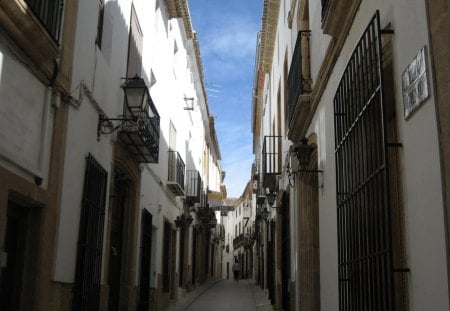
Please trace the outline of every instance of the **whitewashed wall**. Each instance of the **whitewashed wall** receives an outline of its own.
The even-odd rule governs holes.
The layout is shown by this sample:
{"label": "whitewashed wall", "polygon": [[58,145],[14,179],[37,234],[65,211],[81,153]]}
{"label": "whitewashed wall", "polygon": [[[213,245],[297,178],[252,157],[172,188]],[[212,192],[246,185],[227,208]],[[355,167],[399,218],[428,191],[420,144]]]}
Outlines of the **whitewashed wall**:
{"label": "whitewashed wall", "polygon": [[[96,1],[84,0],[79,2],[79,7],[73,66],[73,95],[80,108],[71,108],[69,115],[66,156],[55,273],[55,280],[63,282],[73,282],[74,278],[82,192],[84,180],[85,157],[89,152],[108,172],[111,179],[112,151],[115,134],[102,135],[97,142],[97,126],[99,111],[104,111],[110,119],[123,113],[123,92],[120,86],[125,76],[128,47],[129,21],[131,14],[131,0],[105,1],[105,9],[102,50],[96,46],[98,5]],[[165,219],[172,222],[180,213],[182,202],[171,194],[166,187],[168,176],[168,152],[170,123],[173,123],[177,131],[176,148],[186,165],[187,170],[196,169],[202,173],[203,157],[203,149],[208,141],[210,145],[208,111],[201,87],[192,40],[186,38],[184,24],[181,19],[169,19],[163,0],[137,0],[133,2],[143,34],[142,69],[141,75],[147,83],[152,98],[161,118],[159,164],[141,164],[142,173],[140,205],[153,215],[152,272],[152,286],[156,286],[156,275],[161,272],[161,257],[163,230],[163,223]],[[209,180],[202,176],[211,189],[220,190],[220,161],[215,160],[208,164],[211,176]],[[194,97],[194,110],[184,110],[191,103],[185,101],[185,97]],[[137,285],[138,275],[136,270],[135,282]],[[179,51],[174,53],[175,43]],[[80,88],[85,90],[79,97]],[[108,229],[105,225],[105,235]]]}
{"label": "whitewashed wall", "polygon": [[[381,27],[386,27],[390,22],[394,33],[392,38],[395,82],[395,97],[400,142],[403,146],[402,151],[402,173],[405,213],[407,250],[410,272],[410,302],[411,310],[448,310],[448,289],[445,234],[437,127],[433,94],[415,114],[406,121],[403,116],[403,103],[401,85],[401,74],[423,46],[429,47],[425,5],[423,1],[416,0],[412,1],[403,0],[394,2],[387,1],[362,1],[348,36],[329,79],[307,134],[316,133],[318,140],[318,167],[324,169],[323,178],[324,188],[319,191],[321,305],[322,310],[335,310],[338,303],[337,241],[336,236],[337,229],[334,142],[334,113],[332,103],[339,82],[352,53],[362,33],[377,9],[381,11]],[[272,122],[276,121],[276,107],[279,82],[283,83],[283,72],[284,56],[287,49],[289,68],[299,25],[297,25],[298,4],[294,14],[292,31],[287,27],[286,10],[290,9],[291,1],[281,0],[271,75],[266,75],[263,90],[260,147],[264,136],[272,132]],[[321,31],[321,1],[309,1],[311,74],[314,87],[327,50],[332,38]],[[297,279],[296,264],[298,255],[296,251],[296,235],[293,234],[291,279]],[[291,194],[291,204],[295,207],[297,198]],[[290,143],[284,140],[283,151],[286,152]],[[296,223],[291,223],[291,228],[295,227]],[[281,95],[283,103],[283,90]]]}
{"label": "whitewashed wall", "polygon": [[[401,75],[421,47],[429,45],[426,15],[423,1],[383,1],[379,2],[363,1],[358,11],[351,29],[324,93],[320,104],[308,132],[317,132],[319,139],[319,159],[324,168],[324,189],[320,193],[320,248],[321,270],[321,298],[323,310],[334,310],[338,302],[337,257],[335,191],[335,174],[333,114],[332,100],[343,72],[352,52],[363,31],[374,14],[376,9],[380,9],[381,27],[386,27],[390,22],[394,32],[393,39],[393,51],[397,117],[400,141],[403,145],[402,152],[403,194],[404,198],[408,265],[411,270],[409,281],[411,310],[448,310],[448,296],[445,233],[438,148],[436,116],[433,94],[407,122],[403,116],[403,103],[401,91]],[[310,17],[313,42],[311,46],[313,82],[323,56],[323,48],[330,40],[324,35],[320,35],[320,3],[310,1]]]}

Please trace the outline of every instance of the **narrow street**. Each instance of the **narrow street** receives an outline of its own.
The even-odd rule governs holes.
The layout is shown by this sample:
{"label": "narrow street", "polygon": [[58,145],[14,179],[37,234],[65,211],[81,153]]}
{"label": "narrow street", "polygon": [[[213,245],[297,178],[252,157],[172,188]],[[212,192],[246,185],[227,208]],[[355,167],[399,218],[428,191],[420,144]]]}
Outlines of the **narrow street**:
{"label": "narrow street", "polygon": [[197,310],[358,311],[450,311],[450,0],[222,0],[0,0],[0,311],[193,311]]}
{"label": "narrow street", "polygon": [[176,303],[170,305],[167,310],[172,311],[180,311],[213,310],[219,311],[223,310],[242,311],[252,310],[265,311],[274,310],[261,287],[255,284],[254,280],[241,280],[237,283],[230,279],[228,280],[221,280],[208,282],[203,285],[198,287],[178,300]]}

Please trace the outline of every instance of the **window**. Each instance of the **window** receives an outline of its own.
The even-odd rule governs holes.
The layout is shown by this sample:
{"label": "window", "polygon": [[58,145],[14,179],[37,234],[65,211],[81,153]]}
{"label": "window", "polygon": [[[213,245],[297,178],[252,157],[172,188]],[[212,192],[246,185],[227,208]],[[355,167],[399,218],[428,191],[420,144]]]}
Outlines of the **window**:
{"label": "window", "polygon": [[64,1],[62,0],[26,0],[26,2],[29,6],[33,12],[40,21],[44,27],[56,42],[59,42],[61,24],[62,20],[62,16]]}
{"label": "window", "polygon": [[98,18],[97,33],[96,42],[97,46],[101,49],[102,45],[103,29],[104,11],[104,0],[99,0],[99,11]]}
{"label": "window", "polygon": [[383,58],[381,50],[381,40],[379,16],[377,12],[364,32],[349,61],[334,98],[336,175],[338,227],[338,249],[340,310],[365,310],[369,308],[376,310],[395,310],[396,290],[394,279],[394,256],[397,250],[393,248],[393,231],[400,229],[392,225],[393,205],[390,192],[392,179],[389,169],[390,164],[388,152],[386,116],[385,88],[383,84]]}
{"label": "window", "polygon": [[143,35],[136,12],[133,5],[132,7],[131,14],[130,28],[128,50],[127,73],[127,77],[133,77],[136,75],[141,76],[142,64],[143,37]]}

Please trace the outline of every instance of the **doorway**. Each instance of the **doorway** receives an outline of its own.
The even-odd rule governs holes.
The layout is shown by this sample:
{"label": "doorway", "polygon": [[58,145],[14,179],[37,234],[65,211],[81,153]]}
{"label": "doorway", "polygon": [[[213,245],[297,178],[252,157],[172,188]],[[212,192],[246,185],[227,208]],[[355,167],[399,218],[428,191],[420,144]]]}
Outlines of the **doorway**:
{"label": "doorway", "polygon": [[125,242],[124,234],[125,216],[126,212],[129,208],[131,203],[131,181],[125,174],[116,172],[114,178],[114,188],[110,214],[110,226],[109,249],[108,286],[109,284],[109,297],[108,310],[113,311],[120,310],[121,283],[122,275],[122,263],[126,254],[124,254]]}
{"label": "doorway", "polygon": [[29,304],[33,302],[34,283],[36,272],[35,259],[36,261],[38,246],[38,233],[39,218],[40,214],[38,209],[34,210],[24,205],[20,205],[10,201],[8,202],[6,231],[3,251],[1,253],[0,303],[2,310],[22,310],[22,302]]}

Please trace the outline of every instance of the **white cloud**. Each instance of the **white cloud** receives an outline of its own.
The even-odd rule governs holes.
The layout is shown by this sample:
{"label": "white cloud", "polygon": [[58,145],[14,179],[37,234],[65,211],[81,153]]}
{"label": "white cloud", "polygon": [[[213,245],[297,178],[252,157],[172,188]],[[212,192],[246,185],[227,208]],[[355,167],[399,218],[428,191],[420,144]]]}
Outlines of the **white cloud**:
{"label": "white cloud", "polygon": [[245,16],[240,16],[233,12],[235,14],[225,14],[220,17],[220,22],[216,24],[218,26],[202,29],[204,38],[200,38],[202,44],[201,49],[203,54],[207,57],[218,57],[224,60],[231,61],[253,56],[256,49],[256,34],[259,28],[252,20]]}
{"label": "white cloud", "polygon": [[254,31],[237,29],[233,31],[225,33],[223,32],[208,36],[206,42],[208,43],[201,49],[205,56],[218,56],[221,60],[234,61],[247,57],[251,57],[255,54],[256,46],[256,40]]}

